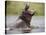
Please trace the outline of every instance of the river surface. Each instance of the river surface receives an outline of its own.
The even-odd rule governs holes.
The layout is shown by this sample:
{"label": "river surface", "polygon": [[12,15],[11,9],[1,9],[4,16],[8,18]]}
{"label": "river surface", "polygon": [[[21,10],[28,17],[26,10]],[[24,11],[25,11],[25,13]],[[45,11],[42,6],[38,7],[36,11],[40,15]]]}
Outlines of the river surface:
{"label": "river surface", "polygon": [[[44,32],[45,30],[45,19],[44,18],[46,17],[42,16],[33,16],[31,22],[31,26],[33,27],[30,33],[35,33]],[[19,16],[6,16],[6,22],[7,28],[10,28],[11,25],[11,27],[14,26],[14,24],[15,24],[17,19],[18,19]],[[7,34],[21,34],[23,32],[21,30],[17,30],[13,29],[15,30],[7,30]]]}

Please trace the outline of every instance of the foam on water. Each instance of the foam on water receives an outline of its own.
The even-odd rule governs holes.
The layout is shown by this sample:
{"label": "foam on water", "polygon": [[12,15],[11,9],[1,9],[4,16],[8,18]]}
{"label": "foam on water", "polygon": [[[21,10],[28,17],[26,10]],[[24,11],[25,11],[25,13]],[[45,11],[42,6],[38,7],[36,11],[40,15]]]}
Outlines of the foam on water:
{"label": "foam on water", "polygon": [[[38,32],[44,32],[45,30],[44,24],[45,25],[44,19],[45,21],[44,16],[33,16],[31,22],[32,29],[31,33]],[[17,19],[18,19],[18,16],[6,16],[6,20],[7,28],[11,28],[10,27],[14,29],[14,30],[9,31],[8,29],[7,33],[9,34],[13,34],[22,33],[21,29],[19,30],[18,28],[18,30],[14,28],[13,28],[15,24]]]}

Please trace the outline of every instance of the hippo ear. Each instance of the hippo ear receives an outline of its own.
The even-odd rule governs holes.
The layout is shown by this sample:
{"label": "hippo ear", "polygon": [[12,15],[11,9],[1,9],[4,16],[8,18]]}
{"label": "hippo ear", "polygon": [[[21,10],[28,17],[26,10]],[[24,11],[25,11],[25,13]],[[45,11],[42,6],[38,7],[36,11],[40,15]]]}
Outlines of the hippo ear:
{"label": "hippo ear", "polygon": [[31,10],[31,14],[35,13],[34,12],[34,10]]}
{"label": "hippo ear", "polygon": [[29,5],[26,4],[25,9],[26,10],[30,9],[29,8]]}
{"label": "hippo ear", "polygon": [[35,11],[32,15],[32,16],[35,15]]}
{"label": "hippo ear", "polygon": [[35,10],[31,10],[31,14],[32,16],[35,15]]}

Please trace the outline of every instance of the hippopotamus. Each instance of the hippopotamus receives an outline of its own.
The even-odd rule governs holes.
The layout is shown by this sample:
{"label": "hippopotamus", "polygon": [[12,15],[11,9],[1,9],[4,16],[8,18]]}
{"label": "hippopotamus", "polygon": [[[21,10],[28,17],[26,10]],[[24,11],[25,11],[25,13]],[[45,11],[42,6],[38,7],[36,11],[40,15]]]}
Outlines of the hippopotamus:
{"label": "hippopotamus", "polygon": [[[27,5],[26,4],[24,11],[23,9],[21,16],[20,14],[19,19],[21,19],[21,23],[20,21],[18,25],[16,25],[17,28],[22,27],[23,29],[24,27],[23,32],[30,32],[31,30],[31,25],[30,27],[31,23],[30,23],[33,15],[35,15],[35,10],[30,10],[29,12],[28,8],[29,10],[29,6]],[[30,28],[30,29],[29,30],[29,28]]]}

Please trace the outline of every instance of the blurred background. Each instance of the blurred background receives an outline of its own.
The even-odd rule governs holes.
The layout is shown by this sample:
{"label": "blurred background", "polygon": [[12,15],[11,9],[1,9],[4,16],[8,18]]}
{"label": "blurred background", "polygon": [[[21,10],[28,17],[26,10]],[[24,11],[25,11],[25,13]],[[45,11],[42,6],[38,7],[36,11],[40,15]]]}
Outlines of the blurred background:
{"label": "blurred background", "polygon": [[29,2],[25,2],[21,1],[23,2],[19,1],[7,1],[6,4],[6,13],[8,16],[11,15],[20,15],[25,7],[26,3],[29,4],[30,8],[30,11],[32,9],[36,9],[37,14],[34,15],[37,16],[44,16],[44,3],[39,3]]}

